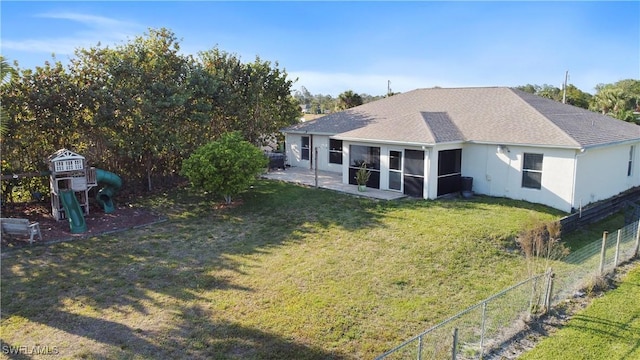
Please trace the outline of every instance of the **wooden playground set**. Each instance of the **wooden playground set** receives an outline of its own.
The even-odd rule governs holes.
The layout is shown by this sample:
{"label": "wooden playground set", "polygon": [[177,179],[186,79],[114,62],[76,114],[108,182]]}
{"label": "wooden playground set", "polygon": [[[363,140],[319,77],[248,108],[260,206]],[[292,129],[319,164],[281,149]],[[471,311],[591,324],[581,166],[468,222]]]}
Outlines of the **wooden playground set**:
{"label": "wooden playground set", "polygon": [[[88,167],[85,157],[66,149],[60,149],[48,157],[49,171],[44,173],[8,175],[3,175],[3,178],[17,179],[21,177],[49,176],[49,183],[51,203],[51,214],[55,220],[68,220],[71,233],[83,233],[87,231],[85,216],[89,214],[90,209],[89,202],[89,192],[92,188],[101,186],[96,195],[95,199],[105,213],[113,213],[116,209],[113,199],[114,194],[122,187],[122,179],[114,173],[93,167]],[[2,235],[18,236],[22,235],[29,236],[31,244],[35,236],[41,236],[39,227],[37,223],[31,223],[25,219],[17,219],[1,218]]]}

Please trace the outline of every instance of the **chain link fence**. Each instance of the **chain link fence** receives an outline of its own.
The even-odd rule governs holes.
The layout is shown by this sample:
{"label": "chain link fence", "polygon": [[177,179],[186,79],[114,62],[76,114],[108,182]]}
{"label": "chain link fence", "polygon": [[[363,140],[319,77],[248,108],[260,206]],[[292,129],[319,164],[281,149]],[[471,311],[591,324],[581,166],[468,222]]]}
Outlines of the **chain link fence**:
{"label": "chain link fence", "polygon": [[533,276],[478,303],[413,337],[375,359],[482,359],[491,351],[500,348],[523,329],[532,316],[541,314],[551,307],[581,291],[594,285],[607,274],[611,273],[620,264],[637,256],[640,242],[640,221],[636,221],[611,234],[604,233],[603,237],[566,256],[562,261],[557,261],[552,272],[550,268],[546,273]]}

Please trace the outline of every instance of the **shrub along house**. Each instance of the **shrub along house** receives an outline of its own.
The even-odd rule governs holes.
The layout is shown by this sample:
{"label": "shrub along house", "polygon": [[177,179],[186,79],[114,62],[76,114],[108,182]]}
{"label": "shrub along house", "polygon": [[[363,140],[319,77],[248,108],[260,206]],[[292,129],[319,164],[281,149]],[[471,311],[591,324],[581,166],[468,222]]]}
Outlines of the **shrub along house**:
{"label": "shrub along house", "polygon": [[568,212],[593,202],[605,199],[640,185],[640,126],[514,89],[502,87],[418,89],[386,98],[283,129],[285,135],[287,162],[289,166],[312,168],[316,163],[319,170],[341,173],[344,183],[354,184],[357,165],[364,161],[372,172],[367,187],[402,192],[410,196],[432,199],[461,190],[462,178],[472,178],[473,192],[480,194],[524,200],[547,205]]}

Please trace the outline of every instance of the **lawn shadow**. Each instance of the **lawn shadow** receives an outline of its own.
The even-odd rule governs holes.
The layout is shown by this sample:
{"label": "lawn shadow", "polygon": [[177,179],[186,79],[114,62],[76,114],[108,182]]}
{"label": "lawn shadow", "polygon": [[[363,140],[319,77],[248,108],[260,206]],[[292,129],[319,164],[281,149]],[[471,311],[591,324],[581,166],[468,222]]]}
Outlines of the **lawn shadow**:
{"label": "lawn shadow", "polygon": [[[168,303],[192,304],[209,300],[201,298],[202,293],[233,291],[252,292],[251,288],[234,283],[234,274],[242,274],[249,265],[238,263],[234,256],[260,253],[292,241],[299,241],[316,226],[325,227],[338,226],[350,229],[377,226],[375,203],[328,192],[320,193],[301,188],[289,189],[289,194],[282,194],[277,184],[264,187],[258,187],[238,199],[241,206],[227,208],[205,194],[184,190],[167,197],[155,206],[166,211],[169,221],[149,227],[74,241],[17,250],[2,261],[2,306],[4,318],[16,317],[49,327],[130,353],[161,353],[169,351],[165,346],[159,346],[146,338],[145,333],[111,320],[115,317],[128,319],[128,323],[154,316],[148,309],[164,308]],[[261,358],[269,358],[268,353],[274,349],[286,358],[299,358],[297,351],[305,358],[334,358],[338,357],[255,329],[245,329],[238,325],[222,323],[206,325],[211,329],[220,329],[209,341],[227,342],[230,353],[258,351],[262,353]],[[224,340],[225,332],[239,333],[237,343]],[[341,208],[354,213],[348,216],[333,216]],[[189,332],[188,326],[193,323],[188,322],[181,330]],[[272,350],[250,350],[255,346]],[[304,210],[296,207],[304,203],[308,203]],[[107,313],[108,318],[100,319],[100,313]],[[99,352],[90,356],[100,357]]]}
{"label": "lawn shadow", "polygon": [[310,346],[261,330],[217,319],[215,313],[200,306],[188,306],[180,309],[180,322],[170,333],[168,337],[172,341],[167,348],[183,349],[184,352],[177,354],[176,358],[227,359],[235,358],[242,359],[344,359],[344,355],[328,352],[322,349]]}
{"label": "lawn shadow", "polygon": [[[231,357],[288,358],[336,358],[340,357],[261,330],[215,319],[215,315],[198,306],[209,299],[201,297],[204,292],[254,292],[252,288],[234,282],[235,275],[245,273],[251,265],[239,262],[238,258],[269,251],[287,244],[304,241],[308,234],[337,228],[351,232],[385,226],[384,217],[397,208],[464,206],[480,208],[501,200],[479,198],[457,204],[453,201],[402,200],[389,202],[344,195],[340,193],[271,181],[257,181],[251,190],[236,199],[232,206],[224,206],[218,197],[190,189],[181,189],[150,200],[145,206],[164,214],[169,221],[149,227],[70,242],[19,250],[2,261],[2,308],[4,317],[20,317],[132,353],[156,351],[170,358],[181,356],[168,348],[191,349],[197,357],[216,357],[214,348]],[[175,344],[171,346],[158,346],[153,340],[166,334],[141,331],[110,320],[115,316],[130,321],[156,316],[147,309],[164,309],[167,301],[182,308],[177,310],[182,316],[173,332]],[[109,319],[98,319],[100,312],[108,312]],[[506,205],[513,206],[518,202],[506,201]]]}

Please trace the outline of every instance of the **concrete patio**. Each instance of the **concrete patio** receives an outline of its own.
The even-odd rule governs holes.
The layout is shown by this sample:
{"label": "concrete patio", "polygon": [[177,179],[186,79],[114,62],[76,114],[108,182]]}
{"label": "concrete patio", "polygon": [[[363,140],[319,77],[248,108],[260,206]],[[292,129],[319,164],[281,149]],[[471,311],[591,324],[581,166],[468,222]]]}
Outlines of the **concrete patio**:
{"label": "concrete patio", "polygon": [[[342,184],[342,175],[335,172],[317,171],[317,186],[320,188],[328,189],[358,196],[384,200],[393,200],[407,197],[399,192],[382,190],[370,188],[366,188],[366,191],[358,191],[358,185]],[[263,178],[268,179],[277,180],[311,186],[316,186],[316,179],[315,172],[309,169],[298,167],[287,167],[286,170],[279,169],[270,171],[262,175]]]}

